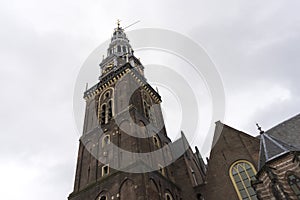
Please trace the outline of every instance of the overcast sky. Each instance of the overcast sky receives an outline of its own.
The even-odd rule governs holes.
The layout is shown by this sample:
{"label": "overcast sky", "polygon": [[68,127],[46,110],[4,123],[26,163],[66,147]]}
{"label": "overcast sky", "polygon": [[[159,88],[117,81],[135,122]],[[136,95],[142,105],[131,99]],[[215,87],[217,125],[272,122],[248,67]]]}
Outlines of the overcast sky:
{"label": "overcast sky", "polygon": [[256,135],[255,123],[259,122],[264,129],[268,129],[282,121],[299,113],[300,93],[299,86],[300,42],[300,28],[299,1],[263,1],[259,0],[245,1],[240,0],[214,1],[178,1],[170,0],[134,1],[58,0],[47,1],[41,0],[1,0],[0,5],[0,56],[1,60],[0,75],[1,98],[0,111],[1,126],[0,165],[0,189],[1,199],[10,200],[24,199],[29,200],[56,200],[65,199],[72,190],[74,177],[79,137],[75,125],[72,106],[75,81],[81,66],[87,57],[97,46],[110,37],[117,18],[121,19],[125,25],[140,20],[132,29],[149,27],[169,29],[186,35],[201,45],[207,52],[219,71],[224,84],[227,104],[225,123],[238,129]]}

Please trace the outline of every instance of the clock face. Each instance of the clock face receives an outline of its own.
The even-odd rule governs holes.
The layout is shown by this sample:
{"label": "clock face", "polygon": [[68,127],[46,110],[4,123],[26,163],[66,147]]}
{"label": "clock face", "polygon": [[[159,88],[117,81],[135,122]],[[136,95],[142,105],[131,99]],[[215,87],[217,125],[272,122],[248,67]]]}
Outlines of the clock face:
{"label": "clock face", "polygon": [[111,63],[107,65],[104,67],[104,68],[103,72],[106,73],[110,71],[113,67],[113,64]]}

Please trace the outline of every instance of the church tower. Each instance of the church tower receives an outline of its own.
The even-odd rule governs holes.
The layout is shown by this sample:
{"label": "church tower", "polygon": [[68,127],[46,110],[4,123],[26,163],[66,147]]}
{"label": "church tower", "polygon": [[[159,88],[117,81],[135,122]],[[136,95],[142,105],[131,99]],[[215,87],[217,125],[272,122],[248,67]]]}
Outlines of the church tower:
{"label": "church tower", "polygon": [[260,137],[254,137],[230,127],[220,122],[216,122],[216,129],[210,157],[205,164],[197,147],[194,154],[183,132],[180,139],[172,142],[167,134],[161,109],[161,96],[148,83],[144,73],[144,68],[141,62],[136,57],[123,28],[118,24],[114,31],[107,51],[107,55],[100,64],[101,73],[97,84],[85,91],[84,96],[86,104],[83,132],[79,142],[79,147],[73,193],[69,195],[68,200],[197,200],[236,199],[300,199],[300,152],[299,140],[300,114],[265,132],[261,131]]}
{"label": "church tower", "polygon": [[[139,59],[134,56],[134,52],[122,27],[118,24],[114,31],[107,51],[107,55],[100,64],[101,72],[98,83],[86,91],[84,95],[86,106],[83,133],[80,140],[74,187],[74,191],[69,195],[68,200],[108,200],[112,199],[121,200],[162,200],[197,199],[195,194],[181,195],[183,189],[193,190],[193,187],[199,185],[203,182],[199,165],[194,163],[193,167],[187,166],[191,162],[191,157],[198,161],[200,156],[196,158],[191,149],[178,160],[179,166],[173,162],[174,153],[171,149],[173,144],[167,135],[160,106],[161,97],[148,83],[144,75],[144,68]],[[182,146],[188,145],[187,140],[180,140]],[[193,196],[185,198],[185,196]]]}

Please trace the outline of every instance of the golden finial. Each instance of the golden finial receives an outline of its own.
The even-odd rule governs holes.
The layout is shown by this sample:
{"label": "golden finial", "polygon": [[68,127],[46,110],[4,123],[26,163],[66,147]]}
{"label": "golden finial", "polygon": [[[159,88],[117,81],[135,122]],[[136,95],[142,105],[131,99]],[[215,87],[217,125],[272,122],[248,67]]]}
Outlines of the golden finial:
{"label": "golden finial", "polygon": [[118,28],[120,28],[120,24],[121,20],[117,19],[117,24]]}

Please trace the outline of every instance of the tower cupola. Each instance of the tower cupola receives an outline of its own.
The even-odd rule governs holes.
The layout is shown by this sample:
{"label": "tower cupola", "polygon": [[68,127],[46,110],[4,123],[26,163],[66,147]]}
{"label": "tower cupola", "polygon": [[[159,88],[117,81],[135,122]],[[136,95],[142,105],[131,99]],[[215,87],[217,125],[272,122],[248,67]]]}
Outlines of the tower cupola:
{"label": "tower cupola", "polygon": [[[100,62],[100,66],[102,73],[101,77],[102,76],[104,76],[110,72],[122,66],[130,60],[130,57],[133,57],[133,51],[128,39],[124,30],[120,25],[119,21],[118,20],[117,26],[114,30],[113,34],[111,38],[109,46],[107,50],[107,56],[105,59],[103,55],[103,59],[101,63]],[[136,62],[138,61],[133,61]]]}
{"label": "tower cupola", "polygon": [[119,26],[121,25],[118,22],[118,27],[116,28],[115,29],[111,38],[111,42],[110,44],[107,52],[107,56],[115,55],[118,56],[127,55],[125,54],[131,55],[132,53],[132,49],[130,43],[129,45],[129,40],[126,35],[123,28]]}

